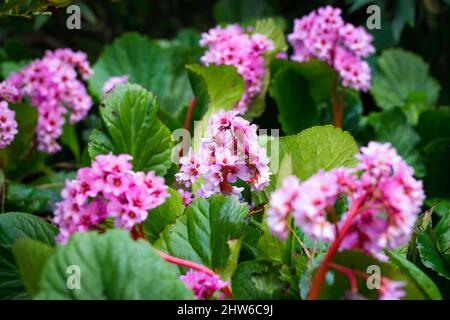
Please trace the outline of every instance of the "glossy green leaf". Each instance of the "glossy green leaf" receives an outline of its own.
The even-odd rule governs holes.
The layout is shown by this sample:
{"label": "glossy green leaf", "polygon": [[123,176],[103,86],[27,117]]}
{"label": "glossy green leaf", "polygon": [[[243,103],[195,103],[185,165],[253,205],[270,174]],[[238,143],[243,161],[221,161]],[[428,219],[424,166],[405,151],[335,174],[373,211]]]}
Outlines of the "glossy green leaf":
{"label": "glossy green leaf", "polygon": [[27,238],[37,240],[50,246],[54,246],[54,238],[57,232],[56,228],[38,217],[25,213],[12,212],[8,213],[0,214],[0,299],[24,299],[28,298],[25,288],[22,283],[17,264],[12,251],[13,245],[19,239]]}
{"label": "glossy green leaf", "polygon": [[100,108],[100,114],[102,122],[102,129],[92,131],[88,147],[89,154],[92,160],[97,155],[111,152],[115,154],[127,153],[133,157],[132,163],[134,171],[146,171],[153,170],[159,175],[164,175],[171,165],[171,134],[167,127],[157,118],[157,113],[159,104],[154,95],[138,85],[126,84],[117,86],[111,93],[107,94]]}
{"label": "glossy green leaf", "polygon": [[167,226],[175,222],[175,220],[179,217],[184,213],[185,207],[182,201],[180,194],[176,191],[170,188],[168,189],[170,197],[166,199],[163,204],[149,211],[147,219],[143,222],[143,229],[147,237],[151,243],[155,242],[159,238],[160,234],[165,228]]}
{"label": "glossy green leaf", "polygon": [[429,71],[429,67],[422,58],[414,54],[401,49],[389,49],[384,51],[378,59],[378,66],[380,70],[375,74],[371,91],[378,106],[384,109],[388,109],[402,106],[410,95],[418,92],[422,92],[427,95],[427,101],[430,106],[436,103],[440,90],[440,86],[435,79],[430,76]]}
{"label": "glossy green leaf", "polygon": [[192,298],[191,292],[178,277],[177,268],[173,265],[163,260],[148,243],[142,240],[134,241],[126,231],[120,230],[110,230],[103,234],[98,234],[93,232],[76,234],[72,237],[67,245],[58,247],[55,253],[47,261],[42,272],[39,294],[35,298],[40,299],[73,299],[77,300],[108,299],[112,300],[125,299],[187,299]]}
{"label": "glossy green leaf", "polygon": [[129,83],[137,83],[152,92],[160,98],[161,102],[161,109],[169,114],[175,116],[179,113],[181,109],[187,105],[192,96],[186,72],[183,66],[190,61],[188,55],[188,49],[175,41],[172,43],[158,43],[150,40],[144,36],[134,33],[126,33],[118,38],[110,45],[104,48],[97,61],[93,66],[94,74],[89,80],[89,86],[91,91],[99,98],[101,97],[101,91],[105,81],[114,76],[129,75]]}
{"label": "glossy green leaf", "polygon": [[39,283],[43,267],[49,256],[54,252],[55,249],[46,244],[36,240],[23,238],[16,241],[13,246],[12,250],[19,269],[19,273],[28,293],[32,296],[36,295],[39,290]]}
{"label": "glossy green leaf", "polygon": [[428,299],[437,300],[441,300],[442,298],[441,294],[438,288],[434,282],[421,270],[413,263],[400,254],[390,251],[388,255],[390,259],[400,270],[402,272],[407,275],[413,280],[417,287],[419,287],[427,297]]}
{"label": "glossy green leaf", "polygon": [[251,260],[239,264],[232,278],[232,290],[236,299],[249,300],[258,300],[281,299],[286,291],[287,284],[281,281],[278,266],[273,266],[271,262],[266,260]]}
{"label": "glossy green leaf", "polygon": [[189,74],[191,85],[196,97],[196,114],[198,119],[207,112],[214,113],[222,109],[229,110],[239,102],[244,92],[244,83],[243,79],[237,72],[236,68],[232,66],[218,65],[203,66],[198,64],[187,65]]}
{"label": "glossy green leaf", "polygon": [[223,271],[227,263],[231,256],[230,244],[230,240],[239,239],[244,235],[246,224],[245,218],[248,213],[248,206],[239,202],[236,196],[226,197],[222,195],[218,195],[207,199],[201,198],[196,199],[186,210],[185,214],[178,219],[174,224],[167,227],[164,231],[160,240],[155,243],[155,246],[162,248],[170,254],[181,258],[197,262],[219,271]]}
{"label": "glossy green leaf", "polygon": [[[270,186],[265,190],[268,192],[273,190],[280,185],[285,177],[289,175],[296,175],[302,180],[306,179],[317,172],[321,169],[328,170],[338,167],[350,167],[356,164],[355,154],[359,151],[356,143],[352,136],[347,132],[328,124],[327,126],[318,126],[307,129],[296,135],[288,136],[279,138],[279,149],[271,153],[271,162],[273,167],[276,162],[279,167],[272,177]],[[269,142],[274,144],[274,141]]]}
{"label": "glossy green leaf", "polygon": [[445,260],[438,250],[435,243],[429,234],[424,231],[419,231],[417,238],[417,246],[423,265],[433,270],[443,277],[444,277],[450,280],[450,265]]}
{"label": "glossy green leaf", "polygon": [[421,145],[425,145],[431,141],[435,139],[442,138],[450,138],[450,107],[441,107],[436,109],[426,111],[421,114],[418,125],[418,131],[420,135],[421,139]]}

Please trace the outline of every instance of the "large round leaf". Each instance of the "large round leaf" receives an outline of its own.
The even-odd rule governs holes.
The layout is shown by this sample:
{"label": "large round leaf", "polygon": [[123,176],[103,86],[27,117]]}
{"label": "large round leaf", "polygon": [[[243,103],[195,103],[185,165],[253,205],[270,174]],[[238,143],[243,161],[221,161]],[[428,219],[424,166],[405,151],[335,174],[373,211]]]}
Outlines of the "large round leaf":
{"label": "large round leaf", "polygon": [[403,105],[410,95],[420,92],[426,94],[428,104],[434,105],[439,97],[440,86],[435,79],[430,76],[429,71],[429,66],[424,62],[422,58],[412,53],[399,49],[389,49],[384,51],[378,59],[378,64],[379,70],[375,74],[371,91],[378,106],[384,109],[403,106]]}
{"label": "large round leaf", "polygon": [[117,154],[126,153],[132,156],[133,169],[145,171],[153,170],[159,175],[164,175],[171,165],[171,135],[169,129],[157,118],[158,102],[154,95],[137,84],[124,84],[117,86],[111,93],[107,94],[100,108],[100,113],[102,125],[100,130],[94,130],[91,135],[88,147],[89,154],[92,159],[99,154],[112,153]]}
{"label": "large round leaf", "polygon": [[[92,232],[80,234],[75,234],[67,245],[58,247],[55,253],[47,261],[41,276],[40,289],[37,299],[147,299],[188,299],[193,297],[190,291],[178,278],[178,272],[175,266],[163,260],[153,248],[145,240],[134,241],[127,232],[120,230],[111,230],[102,235]],[[77,279],[73,278],[72,286],[67,285],[70,276],[75,277],[79,276],[79,286],[77,289]]]}
{"label": "large round leaf", "polygon": [[285,177],[289,175],[295,175],[303,181],[321,169],[328,170],[338,167],[350,167],[356,164],[355,154],[358,153],[358,147],[354,139],[349,133],[330,125],[325,126],[318,126],[307,129],[296,135],[288,136],[279,138],[278,145],[276,139],[269,140],[270,146],[268,150],[271,154],[271,165],[273,169],[278,164],[278,170],[273,170],[274,175],[272,176],[270,185],[266,190],[269,192],[280,186]]}
{"label": "large round leaf", "polygon": [[104,82],[113,76],[128,75],[130,83],[136,83],[153,92],[161,99],[161,109],[175,117],[180,111],[180,109],[186,106],[191,98],[192,94],[184,65],[190,61],[187,54],[189,50],[180,43],[175,41],[170,43],[165,42],[160,44],[136,33],[126,33],[104,49],[97,61],[93,66],[94,74],[89,80],[89,85],[90,89],[97,97],[101,97],[101,92]]}

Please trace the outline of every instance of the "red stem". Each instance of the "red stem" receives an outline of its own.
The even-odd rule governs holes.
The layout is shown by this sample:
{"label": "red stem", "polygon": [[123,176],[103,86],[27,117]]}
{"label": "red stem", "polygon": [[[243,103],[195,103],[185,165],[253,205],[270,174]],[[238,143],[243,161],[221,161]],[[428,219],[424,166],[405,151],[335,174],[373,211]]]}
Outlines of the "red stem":
{"label": "red stem", "polygon": [[327,253],[318,270],[312,283],[310,291],[308,297],[309,300],[314,300],[318,299],[320,291],[331,263],[340,246],[341,243],[345,237],[351,226],[353,219],[357,214],[362,204],[365,200],[367,194],[365,194],[358,199],[356,201],[349,211],[347,218],[342,227],[339,233],[334,241],[331,245]]}
{"label": "red stem", "polygon": [[191,125],[194,111],[196,104],[196,99],[197,98],[193,97],[190,102],[185,119],[184,127],[186,130],[190,130]]}
{"label": "red stem", "polygon": [[228,183],[228,176],[229,172],[227,167],[224,168],[223,179],[221,183],[220,181],[220,188],[221,192],[227,194],[225,193],[230,193],[232,189],[230,185]]}
{"label": "red stem", "polygon": [[[172,256],[168,254],[161,251],[157,250],[160,256],[165,260],[171,263],[191,269],[192,269],[203,272],[211,276],[216,276],[217,274],[212,270],[207,267],[197,263]],[[235,299],[229,287],[228,286],[223,289],[225,294],[231,299]]]}
{"label": "red stem", "polygon": [[352,292],[355,293],[357,292],[357,282],[354,271],[353,270],[337,264],[332,263],[331,262],[330,267],[345,274],[348,278],[350,283],[351,289]]}

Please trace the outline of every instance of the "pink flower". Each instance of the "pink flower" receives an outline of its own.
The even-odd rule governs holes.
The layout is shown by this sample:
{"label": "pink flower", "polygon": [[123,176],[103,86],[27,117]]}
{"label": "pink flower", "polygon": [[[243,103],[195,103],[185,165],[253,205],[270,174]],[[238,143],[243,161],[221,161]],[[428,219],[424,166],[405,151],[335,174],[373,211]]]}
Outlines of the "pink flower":
{"label": "pink flower", "polygon": [[379,291],[379,300],[399,300],[406,295],[405,291],[403,289],[406,283],[398,281],[393,281],[384,277],[382,277],[381,282],[381,287]]}
{"label": "pink flower", "polygon": [[18,133],[18,127],[17,123],[15,119],[15,111],[9,109],[7,101],[0,101],[0,149],[6,148],[14,140],[14,136]]}
{"label": "pink flower", "polygon": [[[180,276],[180,279],[192,290],[194,294],[197,299],[209,299],[213,297],[216,292],[221,290],[230,284],[224,281],[217,275],[212,276],[200,271],[189,270],[185,275]],[[223,299],[223,295],[219,295],[219,299]]]}
{"label": "pink flower", "polygon": [[114,218],[115,227],[131,230],[135,225],[144,221],[147,217],[148,211],[162,204],[169,195],[163,178],[157,176],[152,172],[133,172],[131,162],[132,157],[126,154],[116,155],[110,154],[106,155],[98,155],[90,167],[79,169],[75,180],[66,181],[65,188],[61,191],[62,201],[57,203],[53,221],[61,229],[56,241],[64,244],[74,232],[84,232],[94,229],[108,217]]}
{"label": "pink flower", "polygon": [[93,72],[89,65],[86,55],[81,52],[74,52],[69,49],[58,49],[54,51],[47,51],[43,58],[35,60],[17,73],[12,73],[4,82],[0,83],[0,96],[8,101],[15,103],[28,96],[32,105],[38,109],[38,120],[36,131],[39,151],[54,153],[61,150],[57,140],[61,135],[65,119],[64,115],[68,114],[70,123],[73,124],[83,119],[87,114],[93,103],[87,92],[83,83],[77,79],[77,71],[85,81]]}
{"label": "pink flower", "polygon": [[281,238],[285,238],[287,234],[287,222],[291,213],[296,225],[302,228],[303,232],[314,239],[332,242],[335,238],[336,228],[340,229],[348,221],[348,211],[343,213],[338,222],[334,208],[338,197],[346,199],[348,210],[356,203],[356,199],[364,199],[363,204],[356,208],[356,213],[350,222],[350,227],[341,244],[339,249],[359,249],[372,255],[383,261],[388,258],[381,252],[386,248],[393,249],[408,243],[418,214],[425,198],[422,182],[414,179],[414,170],[399,156],[394,148],[388,143],[370,142],[367,147],[361,147],[361,153],[356,155],[359,162],[354,169],[344,168],[334,169],[328,172],[320,171],[301,184],[295,176],[286,178],[281,188],[271,194],[267,220],[270,229],[273,233]]}
{"label": "pink flower", "polygon": [[264,57],[265,53],[274,50],[274,44],[271,40],[260,34],[249,34],[237,24],[233,24],[223,28],[219,26],[209,30],[207,33],[203,33],[200,42],[201,47],[209,47],[201,59],[205,65],[215,64],[234,65],[239,73],[243,78],[245,83],[245,92],[237,106],[237,110],[242,113],[246,111],[256,95],[261,91],[265,72],[265,62]]}
{"label": "pink flower", "polygon": [[230,185],[239,179],[249,184],[252,190],[261,190],[269,184],[270,180],[269,160],[265,150],[259,146],[256,126],[251,124],[246,120],[238,116],[236,110],[226,112],[222,110],[210,117],[207,130],[208,137],[203,139],[201,147],[197,155],[190,149],[188,154],[180,159],[180,172],[176,174],[177,181],[188,187],[202,177],[204,181],[196,195],[203,197],[209,197],[217,193],[234,194],[239,195],[243,189]]}
{"label": "pink flower", "polygon": [[105,82],[102,89],[102,94],[104,95],[109,92],[112,91],[117,84],[121,84],[125,83],[129,80],[129,76],[128,75],[125,75],[121,76],[114,76],[110,78],[106,81]]}
{"label": "pink flower", "polygon": [[179,194],[181,195],[182,201],[185,206],[188,206],[193,200],[193,196],[192,192],[187,191],[183,189],[178,189]]}
{"label": "pink flower", "polygon": [[294,29],[292,33],[288,35],[288,40],[292,44],[294,53],[291,58],[292,60],[302,62],[315,58],[326,62],[335,69],[336,69],[341,79],[343,86],[363,91],[369,90],[371,85],[371,72],[368,63],[362,60],[375,52],[375,50],[371,43],[374,39],[363,27],[356,27],[349,23],[345,23],[341,16],[341,9],[328,6],[320,8],[301,18],[294,21]]}

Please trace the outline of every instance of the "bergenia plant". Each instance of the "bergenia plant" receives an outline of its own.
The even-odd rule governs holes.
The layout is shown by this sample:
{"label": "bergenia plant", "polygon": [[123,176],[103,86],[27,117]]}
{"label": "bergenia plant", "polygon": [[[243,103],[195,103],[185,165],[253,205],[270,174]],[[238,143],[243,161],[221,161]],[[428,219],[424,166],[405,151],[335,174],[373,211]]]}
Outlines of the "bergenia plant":
{"label": "bergenia plant", "polygon": [[[302,229],[305,234],[315,240],[329,242],[331,245],[313,281],[309,298],[317,298],[327,272],[337,251],[355,248],[372,255],[381,260],[388,260],[383,250],[387,248],[394,249],[408,243],[415,223],[425,198],[422,182],[414,178],[414,171],[397,153],[389,143],[370,142],[367,147],[362,147],[360,154],[356,155],[359,162],[354,168],[339,168],[328,171],[321,171],[301,183],[295,175],[285,179],[281,188],[271,194],[267,220],[269,227],[274,234],[285,240],[290,230],[291,215],[294,224]],[[345,197],[347,210],[338,218],[335,207],[336,203],[341,197]],[[396,290],[397,286],[386,285],[385,290]],[[382,291],[381,296],[388,295]],[[385,284],[391,284],[386,279]]]}

